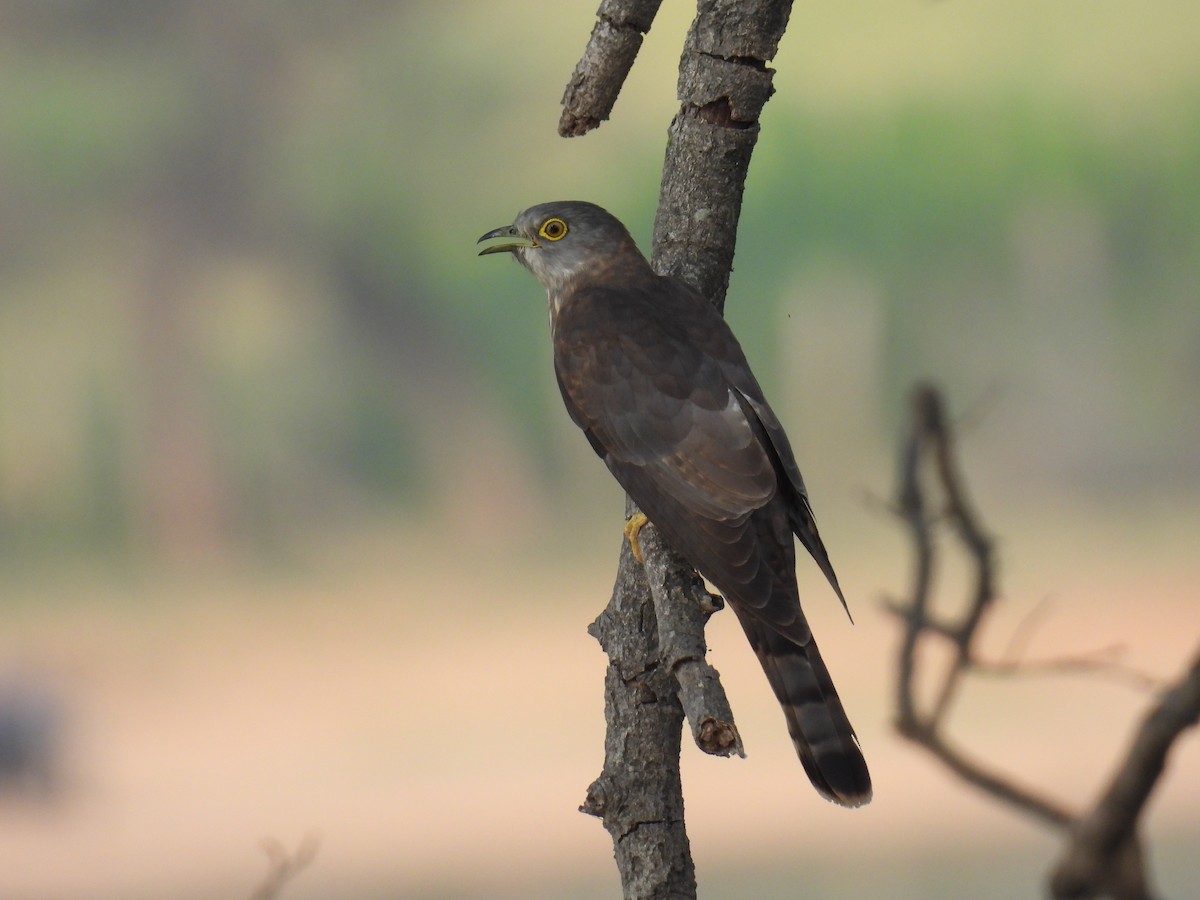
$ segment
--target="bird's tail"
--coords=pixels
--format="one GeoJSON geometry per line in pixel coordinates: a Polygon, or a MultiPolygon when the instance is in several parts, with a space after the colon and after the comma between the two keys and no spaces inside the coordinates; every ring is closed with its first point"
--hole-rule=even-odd
{"type": "Polygon", "coordinates": [[[738,617],[782,707],[794,745],[807,774],[815,788],[828,799],[843,806],[856,807],[868,803],[873,795],[870,776],[855,734],[841,703],[829,673],[813,640],[802,646],[793,642],[768,625],[750,616],[738,617]]]}

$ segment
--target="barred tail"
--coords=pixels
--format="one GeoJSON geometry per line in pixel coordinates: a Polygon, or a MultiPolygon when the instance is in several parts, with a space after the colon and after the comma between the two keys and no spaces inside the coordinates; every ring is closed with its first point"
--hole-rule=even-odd
{"type": "Polygon", "coordinates": [[[811,782],[822,795],[833,802],[849,807],[865,805],[873,797],[870,776],[856,737],[814,640],[810,639],[806,645],[797,644],[751,616],[739,616],[748,638],[782,707],[795,748],[811,782]]]}

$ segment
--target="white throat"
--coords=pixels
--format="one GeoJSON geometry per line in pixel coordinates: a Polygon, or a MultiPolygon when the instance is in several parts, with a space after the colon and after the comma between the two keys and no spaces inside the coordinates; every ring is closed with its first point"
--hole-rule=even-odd
{"type": "Polygon", "coordinates": [[[561,294],[563,287],[572,280],[584,262],[581,258],[572,265],[562,265],[566,260],[558,259],[552,264],[548,264],[545,256],[540,248],[522,248],[519,252],[521,262],[547,290],[549,298],[561,294]]]}

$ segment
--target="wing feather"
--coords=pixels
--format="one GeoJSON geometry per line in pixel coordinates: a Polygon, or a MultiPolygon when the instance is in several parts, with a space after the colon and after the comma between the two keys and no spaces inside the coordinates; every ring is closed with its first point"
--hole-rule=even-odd
{"type": "Polygon", "coordinates": [[[765,451],[738,393],[728,383],[718,362],[702,352],[636,291],[593,289],[579,292],[564,304],[555,327],[555,362],[561,390],[575,420],[614,462],[644,468],[652,481],[696,515],[736,520],[763,506],[777,491],[776,475],[770,454],[765,451]]]}
{"type": "Polygon", "coordinates": [[[811,637],[796,597],[791,518],[793,486],[781,480],[778,452],[755,407],[760,392],[725,321],[698,295],[688,291],[646,291],[627,287],[581,289],[562,304],[555,325],[555,366],[564,400],[571,414],[618,481],[677,549],[728,597],[790,639],[804,644],[811,637]],[[728,376],[739,360],[745,375],[740,389],[728,376]]]}

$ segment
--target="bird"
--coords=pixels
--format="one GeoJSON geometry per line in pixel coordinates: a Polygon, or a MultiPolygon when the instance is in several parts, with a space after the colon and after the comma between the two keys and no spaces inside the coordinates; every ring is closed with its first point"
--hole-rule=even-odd
{"type": "MultiPolygon", "coordinates": [[[[567,411],[611,473],[665,540],[723,595],[741,625],[782,708],[796,752],[812,784],[823,797],[845,807],[858,807],[872,799],[871,779],[862,751],[800,606],[793,535],[808,550],[845,608],[846,602],[814,518],[807,491],[787,437],[728,324],[709,301],[685,281],[655,273],[624,225],[602,207],[585,201],[556,201],[533,206],[519,213],[512,224],[485,233],[476,243],[497,240],[478,255],[511,253],[546,289],[556,377],[567,411]]],[[[645,518],[626,527],[632,550],[640,557],[636,533],[645,518]]]]}

